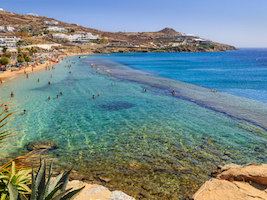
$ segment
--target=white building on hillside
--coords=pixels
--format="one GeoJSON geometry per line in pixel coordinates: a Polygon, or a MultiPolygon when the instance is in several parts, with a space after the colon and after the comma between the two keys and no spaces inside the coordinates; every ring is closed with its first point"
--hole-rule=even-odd
{"type": "Polygon", "coordinates": [[[0,26],[0,30],[1,32],[5,31],[5,26],[0,26]]]}
{"type": "Polygon", "coordinates": [[[53,35],[52,33],[52,37],[55,39],[65,39],[69,40],[69,36],[65,34],[59,33],[54,33],[53,35]]]}
{"type": "Polygon", "coordinates": [[[20,40],[20,38],[16,38],[16,36],[0,36],[0,46],[6,46],[10,48],[16,47],[16,43],[20,40]]]}
{"type": "Polygon", "coordinates": [[[6,27],[7,31],[12,32],[13,32],[15,28],[10,26],[8,26],[6,27]]]}
{"type": "Polygon", "coordinates": [[[56,27],[49,27],[48,26],[47,31],[56,32],[67,32],[66,28],[56,27]]]}
{"type": "Polygon", "coordinates": [[[58,34],[52,34],[52,37],[56,39],[66,39],[70,41],[70,42],[77,43],[89,43],[91,39],[92,40],[96,40],[101,38],[98,36],[99,35],[95,36],[90,33],[89,33],[85,35],[79,34],[70,35],[62,34],[56,33],[58,34]]]}
{"type": "Polygon", "coordinates": [[[52,20],[51,22],[47,21],[42,22],[45,24],[52,25],[58,25],[58,22],[52,20]]]}
{"type": "Polygon", "coordinates": [[[208,45],[211,43],[207,40],[199,38],[195,38],[194,40],[197,44],[202,45],[208,45]]]}
{"type": "Polygon", "coordinates": [[[38,17],[38,14],[30,13],[28,13],[27,16],[31,16],[38,17]]]}
{"type": "Polygon", "coordinates": [[[86,32],[82,31],[75,31],[75,33],[80,34],[86,34],[86,32]]]}
{"type": "Polygon", "coordinates": [[[86,34],[86,38],[87,38],[91,40],[96,40],[101,38],[97,35],[95,36],[90,33],[88,33],[86,34]]]}
{"type": "Polygon", "coordinates": [[[0,12],[4,11],[4,9],[2,8],[0,8],[0,12]]]}
{"type": "Polygon", "coordinates": [[[50,23],[50,25],[58,25],[58,22],[52,20],[50,23]]]}

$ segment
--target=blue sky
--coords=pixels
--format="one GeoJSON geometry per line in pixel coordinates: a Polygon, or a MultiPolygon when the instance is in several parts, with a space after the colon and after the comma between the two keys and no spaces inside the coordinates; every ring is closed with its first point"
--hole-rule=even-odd
{"type": "Polygon", "coordinates": [[[179,32],[194,34],[199,36],[216,42],[228,44],[238,47],[267,47],[267,0],[166,0],[75,0],[8,0],[0,2],[0,8],[12,12],[21,14],[34,13],[69,23],[77,23],[83,26],[104,31],[119,32],[117,31],[128,32],[151,32],[160,30],[166,27],[172,28],[179,32]]]}

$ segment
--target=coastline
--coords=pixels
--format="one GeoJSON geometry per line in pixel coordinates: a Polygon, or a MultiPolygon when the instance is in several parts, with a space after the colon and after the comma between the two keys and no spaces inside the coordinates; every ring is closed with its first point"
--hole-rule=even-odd
{"type": "MultiPolygon", "coordinates": [[[[46,66],[50,66],[57,63],[48,60],[41,64],[39,64],[33,68],[32,67],[33,64],[32,64],[28,66],[24,66],[21,70],[17,71],[12,71],[9,69],[10,70],[0,72],[0,80],[2,80],[2,84],[6,82],[11,81],[18,76],[24,75],[24,69],[27,74],[30,73],[32,73],[32,71],[38,71],[46,67],[46,66]]],[[[74,56],[80,55],[84,55],[84,52],[83,54],[79,53],[81,54],[70,53],[66,53],[66,55],[61,55],[57,58],[62,58],[74,56]]],[[[51,58],[54,59],[55,57],[51,58]]]]}

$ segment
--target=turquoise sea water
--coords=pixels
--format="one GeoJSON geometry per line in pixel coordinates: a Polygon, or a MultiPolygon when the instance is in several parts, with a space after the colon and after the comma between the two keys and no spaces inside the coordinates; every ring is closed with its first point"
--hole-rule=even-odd
{"type": "Polygon", "coordinates": [[[52,140],[58,144],[60,148],[50,152],[51,156],[58,159],[58,165],[65,166],[74,165],[76,170],[96,181],[105,178],[112,179],[106,185],[113,189],[119,189],[139,199],[183,199],[197,190],[200,185],[209,178],[210,171],[220,164],[230,163],[245,164],[251,162],[267,162],[266,153],[267,139],[266,135],[267,71],[267,49],[244,49],[237,51],[210,53],[171,53],[91,55],[84,59],[72,57],[55,66],[56,70],[47,70],[35,71],[29,75],[29,79],[23,76],[16,78],[12,81],[1,85],[0,92],[1,101],[13,106],[11,110],[17,111],[20,117],[11,123],[10,127],[22,125],[22,133],[17,138],[17,147],[13,147],[13,152],[21,153],[25,152],[25,146],[29,141],[52,140]],[[15,93],[15,98],[10,98],[11,90],[15,93]],[[22,115],[23,109],[27,109],[27,115],[22,115]],[[210,89],[217,89],[218,93],[212,93],[210,89]],[[177,95],[170,94],[173,90],[177,91],[177,95]],[[72,64],[71,70],[64,66],[72,64]],[[147,92],[142,92],[143,88],[147,88],[147,92]],[[63,95],[58,94],[63,91],[63,95]]]}

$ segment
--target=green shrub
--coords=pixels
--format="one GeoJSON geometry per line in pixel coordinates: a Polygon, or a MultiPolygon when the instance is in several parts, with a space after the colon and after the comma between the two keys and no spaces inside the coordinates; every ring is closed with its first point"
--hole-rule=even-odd
{"type": "Polygon", "coordinates": [[[28,56],[27,56],[24,58],[26,62],[31,62],[31,58],[28,56]]]}
{"type": "Polygon", "coordinates": [[[23,52],[19,53],[17,58],[17,62],[26,62],[24,61],[28,62],[31,62],[31,59],[26,52],[23,52]]]}
{"type": "Polygon", "coordinates": [[[25,61],[24,57],[20,56],[19,57],[18,55],[17,62],[21,63],[25,62],[25,61]]]}
{"type": "Polygon", "coordinates": [[[4,53],[3,57],[11,58],[9,57],[11,57],[11,53],[4,53]]]}
{"type": "Polygon", "coordinates": [[[4,57],[0,59],[0,64],[3,65],[8,65],[10,61],[9,58],[5,57],[4,57]]]}

